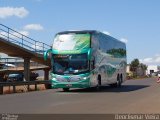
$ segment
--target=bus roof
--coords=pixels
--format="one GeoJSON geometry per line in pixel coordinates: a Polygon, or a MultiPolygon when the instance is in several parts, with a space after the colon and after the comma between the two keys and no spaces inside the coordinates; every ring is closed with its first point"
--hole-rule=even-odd
{"type": "Polygon", "coordinates": [[[88,33],[91,34],[99,31],[93,30],[70,30],[68,31],[63,31],[56,34],[69,34],[69,33],[82,34],[88,33]]]}

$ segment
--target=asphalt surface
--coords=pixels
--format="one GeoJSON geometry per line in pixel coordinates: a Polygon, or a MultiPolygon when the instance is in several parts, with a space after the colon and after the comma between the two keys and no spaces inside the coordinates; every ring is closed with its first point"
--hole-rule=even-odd
{"type": "Polygon", "coordinates": [[[4,113],[27,114],[31,114],[29,113],[40,114],[44,113],[47,114],[53,113],[64,114],[72,114],[70,113],[79,114],[94,114],[127,113],[160,113],[160,84],[156,83],[156,78],[146,78],[148,79],[138,80],[129,80],[125,82],[121,88],[112,88],[108,86],[104,87],[102,87],[100,91],[96,91],[92,88],[93,89],[74,89],[69,92],[63,92],[61,89],[51,90],[38,91],[25,93],[20,93],[12,94],[0,95],[0,113],[4,113]]]}

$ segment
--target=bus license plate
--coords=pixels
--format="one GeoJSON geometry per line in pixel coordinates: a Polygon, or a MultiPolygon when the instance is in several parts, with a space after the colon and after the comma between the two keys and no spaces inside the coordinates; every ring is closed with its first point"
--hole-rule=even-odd
{"type": "Polygon", "coordinates": [[[65,86],[70,87],[72,86],[72,84],[68,84],[65,86]]]}

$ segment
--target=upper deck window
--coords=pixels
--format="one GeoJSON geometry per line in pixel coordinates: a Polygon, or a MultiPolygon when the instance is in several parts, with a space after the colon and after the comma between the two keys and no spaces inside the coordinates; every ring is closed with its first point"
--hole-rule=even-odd
{"type": "Polygon", "coordinates": [[[90,47],[90,34],[77,34],[72,33],[68,34],[60,34],[56,35],[55,39],[54,40],[52,48],[58,50],[78,50],[85,49],[90,47]]]}

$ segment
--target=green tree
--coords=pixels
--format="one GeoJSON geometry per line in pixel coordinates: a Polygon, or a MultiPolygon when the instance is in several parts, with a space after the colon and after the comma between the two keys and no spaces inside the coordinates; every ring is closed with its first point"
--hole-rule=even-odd
{"type": "Polygon", "coordinates": [[[139,66],[143,71],[143,76],[144,76],[146,71],[148,67],[148,66],[142,63],[140,63],[139,66]]]}
{"type": "Polygon", "coordinates": [[[132,61],[131,62],[130,67],[130,71],[134,72],[133,73],[133,76],[137,76],[137,70],[140,64],[139,60],[137,58],[132,61]]]}
{"type": "Polygon", "coordinates": [[[140,69],[144,72],[142,73],[144,77],[145,74],[148,66],[142,63],[141,64],[137,58],[135,59],[132,61],[131,62],[130,66],[130,70],[133,74],[133,77],[137,77],[138,73],[137,72],[138,69],[140,69]]]}
{"type": "Polygon", "coordinates": [[[148,66],[142,63],[140,63],[139,67],[143,68],[141,69],[143,70],[147,70],[148,66]]]}

